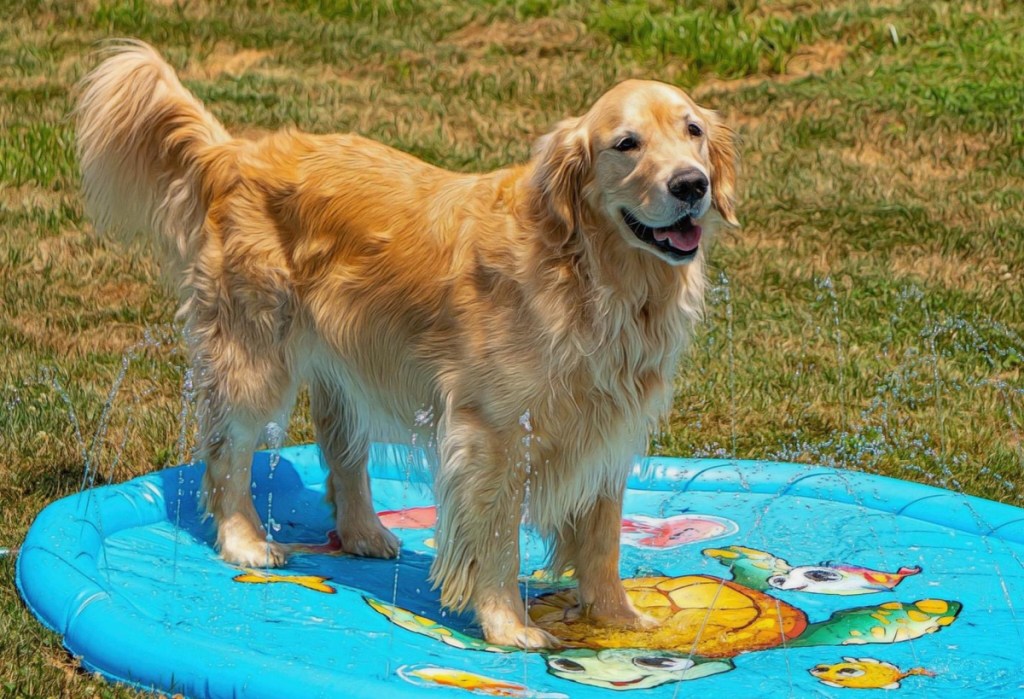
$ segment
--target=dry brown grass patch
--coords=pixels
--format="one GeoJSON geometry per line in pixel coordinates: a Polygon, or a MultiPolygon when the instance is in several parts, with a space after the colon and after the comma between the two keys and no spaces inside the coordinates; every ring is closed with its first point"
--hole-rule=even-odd
{"type": "Polygon", "coordinates": [[[764,83],[785,84],[813,75],[821,75],[839,68],[849,53],[849,48],[837,42],[825,40],[807,46],[794,53],[786,64],[785,73],[778,75],[759,74],[736,79],[722,80],[713,78],[705,81],[694,89],[694,96],[698,99],[714,94],[729,93],[757,86],[764,83]]]}
{"type": "Polygon", "coordinates": [[[7,186],[0,184],[0,210],[19,211],[26,212],[36,210],[52,211],[58,208],[64,203],[72,203],[78,196],[32,184],[25,184],[17,186],[7,186]]]}
{"type": "MultiPolygon", "coordinates": [[[[848,8],[850,4],[849,0],[766,0],[758,3],[751,13],[752,16],[771,17],[786,20],[799,16],[822,11],[833,11],[848,8]]],[[[884,9],[897,10],[901,5],[900,0],[871,0],[864,5],[872,9],[884,9]]]]}
{"type": "Polygon", "coordinates": [[[960,132],[948,134],[933,134],[907,142],[898,142],[887,135],[887,131],[892,125],[892,116],[872,116],[867,130],[859,137],[857,147],[844,149],[839,153],[842,160],[849,164],[890,171],[893,176],[922,181],[933,180],[945,181],[969,174],[992,148],[992,144],[979,135],[960,132]]]}
{"type": "Polygon", "coordinates": [[[81,259],[81,255],[85,237],[81,231],[69,228],[56,236],[42,238],[38,240],[30,261],[30,265],[33,272],[40,272],[52,264],[62,265],[69,264],[81,259]]]}
{"type": "Polygon", "coordinates": [[[260,66],[272,52],[264,50],[245,49],[237,50],[225,43],[218,43],[210,54],[200,61],[192,61],[182,72],[182,76],[187,79],[196,79],[209,80],[224,76],[236,77],[252,71],[260,66]]]}
{"type": "Polygon", "coordinates": [[[945,181],[966,175],[964,168],[959,165],[933,157],[914,157],[912,153],[902,150],[885,152],[870,144],[861,143],[857,148],[843,149],[840,153],[844,162],[874,169],[883,170],[888,177],[913,183],[925,183],[937,180],[945,181]]]}
{"type": "Polygon", "coordinates": [[[896,276],[950,288],[956,288],[975,293],[989,293],[996,287],[1015,283],[1015,276],[1006,264],[997,258],[980,256],[975,251],[969,254],[947,253],[917,249],[911,249],[892,256],[889,267],[896,276]]]}
{"type": "Polygon", "coordinates": [[[445,42],[463,51],[470,56],[479,58],[486,55],[496,48],[513,55],[531,57],[542,57],[580,51],[594,45],[582,23],[550,17],[544,17],[523,22],[503,21],[486,22],[474,21],[448,36],[445,42]]]}
{"type": "Polygon", "coordinates": [[[106,323],[102,326],[90,328],[74,333],[70,333],[59,327],[59,322],[50,323],[33,315],[21,314],[9,320],[10,324],[39,351],[54,356],[65,358],[79,358],[95,353],[122,354],[140,341],[139,326],[120,323],[106,323]]]}
{"type": "Polygon", "coordinates": [[[824,40],[810,45],[796,52],[786,64],[786,78],[797,78],[812,75],[820,75],[839,68],[849,53],[849,46],[834,41],[824,40]]]}

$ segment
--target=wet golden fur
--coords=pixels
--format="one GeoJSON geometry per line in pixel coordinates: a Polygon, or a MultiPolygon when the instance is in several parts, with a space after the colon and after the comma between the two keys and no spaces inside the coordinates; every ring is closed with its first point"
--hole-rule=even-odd
{"type": "Polygon", "coordinates": [[[641,242],[622,221],[621,207],[663,226],[676,205],[664,193],[664,176],[684,164],[707,172],[712,190],[699,222],[707,231],[735,220],[733,209],[734,152],[731,131],[678,90],[660,83],[632,81],[614,87],[583,117],[566,120],[537,142],[529,163],[485,174],[455,174],[356,135],[312,135],[286,130],[256,141],[232,138],[179,82],[171,69],[149,46],[132,41],[118,46],[82,84],[78,107],[78,146],[87,209],[98,227],[154,238],[178,290],[201,395],[201,454],[207,463],[207,506],[217,519],[219,551],[229,563],[282,566],[285,550],[268,541],[249,494],[249,462],[265,424],[286,422],[298,389],[307,384],[344,550],[361,555],[394,557],[399,544],[373,512],[365,466],[370,440],[402,440],[419,430],[439,446],[434,485],[439,506],[438,553],[431,573],[448,607],[474,609],[489,641],[534,648],[556,641],[527,623],[518,590],[518,530],[528,489],[530,520],[554,545],[555,564],[576,567],[584,613],[612,623],[642,623],[623,594],[617,569],[621,498],[629,465],[670,405],[674,371],[700,308],[704,285],[702,249],[684,265],[641,242]],[[612,147],[626,126],[643,138],[643,150],[625,153],[612,147]],[[699,123],[703,136],[688,134],[686,123],[699,123]]]}

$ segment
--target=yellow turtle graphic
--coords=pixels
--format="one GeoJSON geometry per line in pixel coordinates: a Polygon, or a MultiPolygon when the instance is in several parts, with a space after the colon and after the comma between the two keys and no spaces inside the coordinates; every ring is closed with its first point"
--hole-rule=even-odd
{"type": "MultiPolygon", "coordinates": [[[[811,623],[803,611],[775,597],[732,581],[706,575],[647,576],[622,581],[635,607],[660,621],[659,627],[647,631],[599,626],[579,617],[578,600],[574,588],[552,592],[531,599],[528,609],[533,622],[563,640],[565,648],[541,651],[551,675],[575,682],[617,690],[649,688],[672,682],[696,679],[734,669],[733,658],[742,654],[774,648],[892,643],[916,639],[953,623],[962,608],[958,602],[927,598],[910,603],[893,602],[838,611],[825,620],[811,623]]],[[[365,598],[374,609],[402,628],[443,642],[453,647],[494,652],[520,652],[516,648],[500,647],[381,601],[365,598]]]]}

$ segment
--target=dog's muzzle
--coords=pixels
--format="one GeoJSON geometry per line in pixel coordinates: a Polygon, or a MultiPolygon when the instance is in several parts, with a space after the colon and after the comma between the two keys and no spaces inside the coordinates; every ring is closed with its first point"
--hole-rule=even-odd
{"type": "Polygon", "coordinates": [[[702,228],[693,221],[690,215],[683,216],[666,227],[653,227],[645,224],[623,209],[622,214],[625,222],[638,239],[675,259],[682,261],[689,259],[696,255],[702,234],[702,228]]]}

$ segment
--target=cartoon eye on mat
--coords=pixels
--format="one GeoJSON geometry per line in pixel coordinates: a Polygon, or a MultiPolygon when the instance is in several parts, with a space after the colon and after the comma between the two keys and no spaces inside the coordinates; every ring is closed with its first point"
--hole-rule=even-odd
{"type": "Polygon", "coordinates": [[[560,671],[572,673],[581,673],[585,671],[585,667],[581,664],[572,660],[565,658],[552,658],[549,662],[549,666],[560,671]]]}
{"type": "MultiPolygon", "coordinates": [[[[856,667],[848,666],[835,668],[833,671],[836,676],[846,678],[850,678],[863,676],[866,672],[864,670],[856,667]]],[[[819,665],[814,670],[818,672],[824,673],[829,671],[831,667],[824,665],[819,665]]]]}
{"type": "Polygon", "coordinates": [[[694,666],[694,660],[687,658],[676,658],[664,656],[640,656],[632,659],[632,663],[638,667],[649,669],[668,671],[676,671],[688,669],[694,666]]]}
{"type": "Polygon", "coordinates": [[[773,576],[768,579],[769,585],[777,589],[804,589],[816,585],[825,585],[843,580],[843,575],[837,570],[822,568],[805,567],[800,569],[795,568],[788,573],[773,576]]]}

